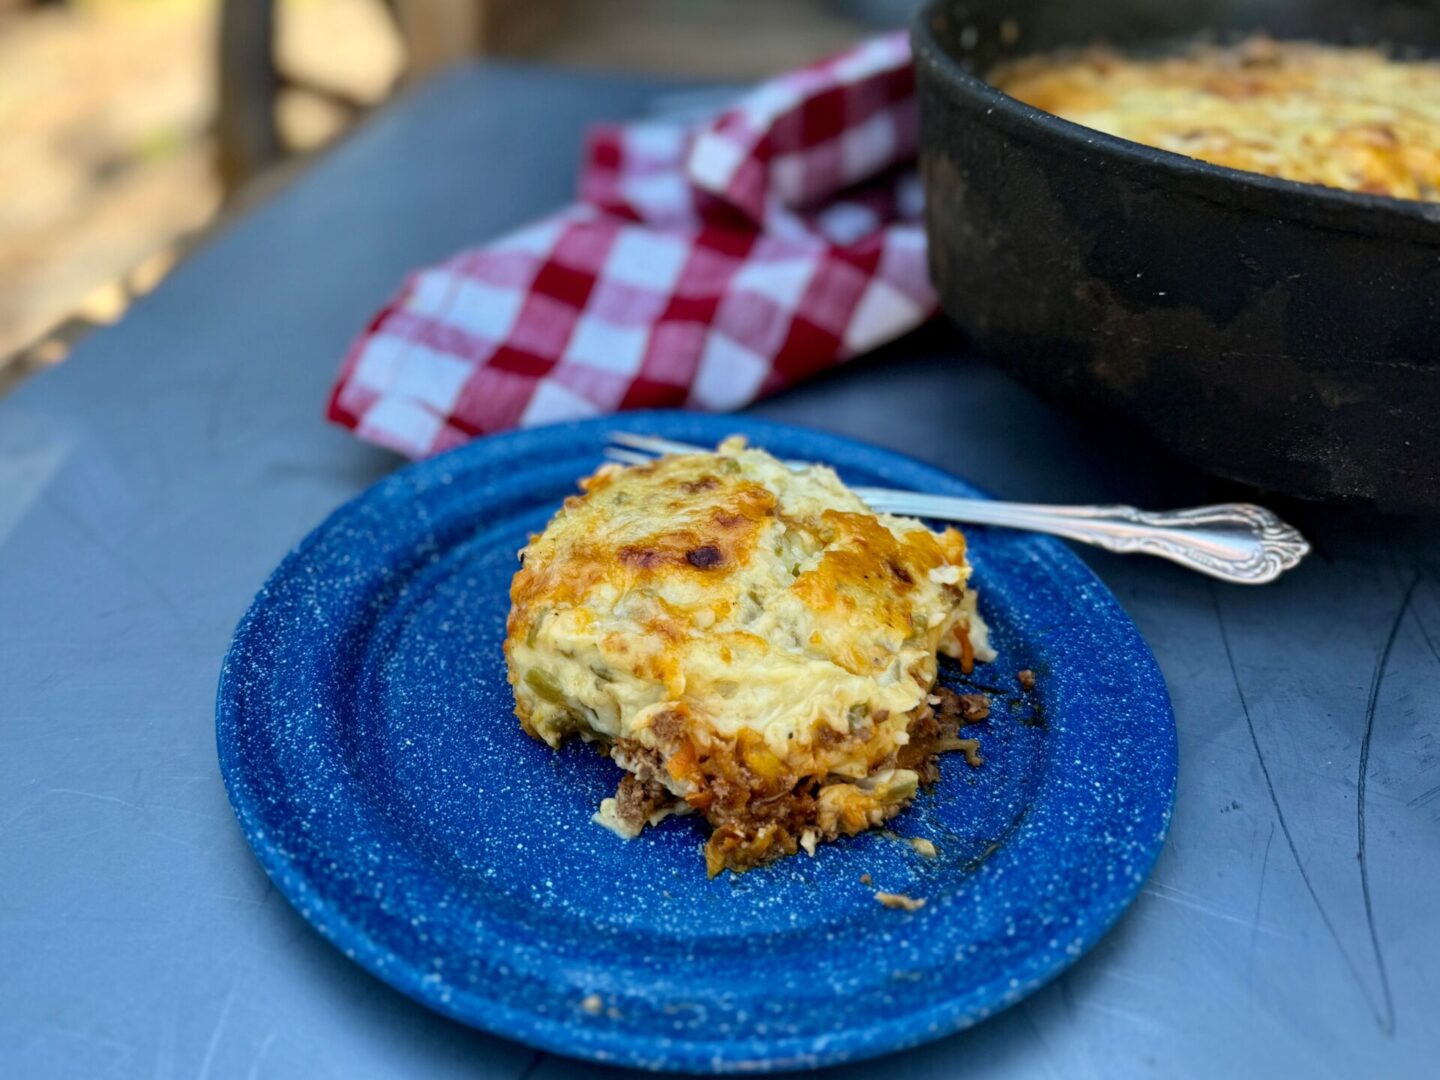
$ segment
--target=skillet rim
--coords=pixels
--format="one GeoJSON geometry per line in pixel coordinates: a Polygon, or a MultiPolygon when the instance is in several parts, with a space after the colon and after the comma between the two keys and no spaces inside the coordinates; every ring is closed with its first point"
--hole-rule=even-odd
{"type": "Polygon", "coordinates": [[[910,30],[922,116],[920,150],[922,156],[934,147],[923,121],[926,75],[942,84],[951,103],[973,110],[1006,135],[1034,144],[1047,144],[1076,156],[1097,155],[1099,162],[1081,161],[1082,167],[1126,166],[1133,177],[1148,170],[1179,193],[1228,208],[1256,211],[1285,220],[1346,233],[1378,236],[1406,243],[1440,247],[1440,204],[1328,187],[1218,165],[1089,128],[1023,102],[988,83],[942,45],[932,24],[949,9],[949,0],[926,0],[912,21],[910,30]]]}

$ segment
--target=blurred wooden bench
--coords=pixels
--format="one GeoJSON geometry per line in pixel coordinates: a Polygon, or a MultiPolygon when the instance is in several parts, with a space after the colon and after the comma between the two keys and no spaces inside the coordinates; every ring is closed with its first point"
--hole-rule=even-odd
{"type": "MultiPolygon", "coordinates": [[[[215,128],[217,168],[228,193],[281,159],[287,154],[275,116],[279,96],[287,90],[299,90],[322,97],[352,112],[365,106],[332,88],[296,79],[279,69],[274,49],[278,17],[276,0],[222,0],[219,38],[217,115],[215,128]]],[[[550,12],[551,0],[375,0],[388,10],[404,40],[407,56],[406,78],[420,77],[471,56],[501,50],[520,32],[533,34],[550,12]]]]}

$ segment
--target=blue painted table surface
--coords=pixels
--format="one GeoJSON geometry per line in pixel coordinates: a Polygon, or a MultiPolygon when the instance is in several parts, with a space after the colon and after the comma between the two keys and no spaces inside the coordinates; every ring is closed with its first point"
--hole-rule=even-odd
{"type": "MultiPolygon", "coordinates": [[[[87,339],[69,361],[0,402],[0,1074],[9,1077],[460,1077],[505,1080],[616,1076],[481,1034],[426,1011],[346,961],[279,898],[245,845],[218,778],[213,731],[215,680],[234,625],[270,569],[329,511],[396,466],[396,460],[321,422],[324,398],[342,348],[407,269],[524,221],[569,197],[583,125],[646,110],[665,83],[487,66],[441,76],[377,117],[289,189],[227,229],[118,324],[87,339]]],[[[1182,764],[1171,838],[1138,903],[1090,955],[1045,990],[979,1028],[906,1054],[839,1070],[834,1076],[1429,1076],[1440,1053],[1440,747],[1440,530],[1436,524],[1285,505],[1318,552],[1278,586],[1255,590],[1219,586],[1160,562],[1084,553],[1144,632],[1168,680],[1177,716],[1182,764]]],[[[1013,499],[1178,505],[1232,494],[1099,425],[1063,418],[975,356],[938,325],[874,357],[756,407],[757,414],[858,436],[921,456],[1013,499]]]]}

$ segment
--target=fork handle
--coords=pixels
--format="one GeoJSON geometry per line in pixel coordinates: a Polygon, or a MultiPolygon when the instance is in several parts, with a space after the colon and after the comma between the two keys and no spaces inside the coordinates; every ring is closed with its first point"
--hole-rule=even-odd
{"type": "Polygon", "coordinates": [[[1311,548],[1300,532],[1263,507],[1245,503],[1231,503],[1162,512],[1143,511],[1131,506],[1052,506],[965,499],[858,487],[855,492],[877,511],[965,523],[991,525],[1045,533],[1094,545],[1112,552],[1153,554],[1222,580],[1243,584],[1265,584],[1298,564],[1311,548]]]}

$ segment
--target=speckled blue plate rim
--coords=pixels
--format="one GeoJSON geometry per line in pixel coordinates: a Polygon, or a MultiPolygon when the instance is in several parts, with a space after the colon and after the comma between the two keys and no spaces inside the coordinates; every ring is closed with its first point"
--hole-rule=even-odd
{"type": "Polygon", "coordinates": [[[567,1057],[633,1067],[701,1073],[786,1071],[852,1062],[917,1046],[965,1029],[1018,1001],[1063,972],[1110,930],[1134,899],[1159,854],[1169,827],[1178,762],[1173,716],[1162,676],[1147,646],[1119,604],[1088,568],[1056,540],[1032,538],[1050,571],[1088,594],[1088,601],[1127,641],[1136,697],[1154,721],[1161,769],[1169,781],[1144,794],[1154,827],[1148,848],[1131,861],[1135,874],[1091,902],[1083,933],[1063,943],[1037,948],[1000,977],[968,990],[962,1000],[939,1000],[929,1008],[871,1022],[834,1035],[682,1041],[666,1038],[651,1046],[644,1039],[540,1015],[470,992],[446,993],[425,973],[373,938],[370,932],[328,899],[268,828],[251,778],[243,773],[235,739],[241,723],[232,664],[275,587],[293,573],[325,534],[398,480],[451,471],[471,456],[489,456],[518,442],[538,449],[547,443],[594,442],[610,431],[631,430],[712,442],[739,429],[763,446],[766,437],[804,437],[819,461],[831,456],[882,476],[890,472],[929,473],[939,490],[986,496],[971,484],[918,459],[843,436],[750,418],[659,411],[638,412],[492,436],[397,471],[335,510],[284,558],[239,623],[217,687],[217,748],[225,788],[246,840],[278,890],[325,938],[368,971],[420,1003],[465,1024],[567,1057]]]}

